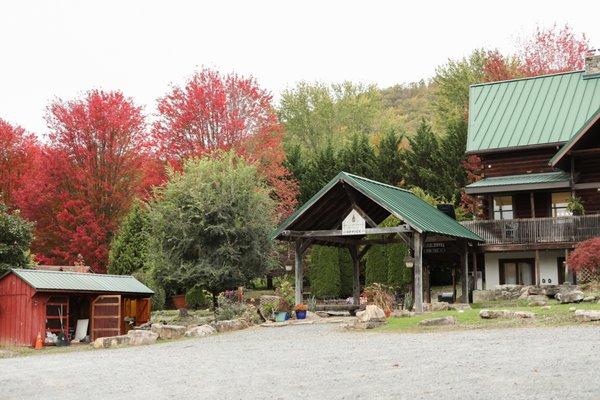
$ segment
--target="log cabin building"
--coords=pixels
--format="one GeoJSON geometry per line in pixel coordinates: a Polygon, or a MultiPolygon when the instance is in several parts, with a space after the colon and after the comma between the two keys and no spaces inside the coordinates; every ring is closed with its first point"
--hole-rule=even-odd
{"type": "Polygon", "coordinates": [[[600,235],[600,55],[595,54],[587,56],[585,70],[475,85],[470,87],[467,154],[479,156],[484,178],[465,187],[466,193],[476,198],[479,211],[477,220],[462,224],[485,239],[472,259],[478,289],[490,289],[499,284],[560,284],[566,281],[576,282],[577,278],[565,263],[565,258],[578,242],[600,235]],[[580,199],[584,209],[583,215],[573,215],[568,206],[573,197],[580,199]]]}

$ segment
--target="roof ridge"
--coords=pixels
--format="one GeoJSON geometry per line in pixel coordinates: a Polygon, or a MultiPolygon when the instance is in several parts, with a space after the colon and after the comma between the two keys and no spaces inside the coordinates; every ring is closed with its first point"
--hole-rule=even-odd
{"type": "Polygon", "coordinates": [[[104,274],[91,272],[83,272],[67,271],[45,270],[34,269],[22,268],[11,268],[12,271],[19,272],[29,272],[40,273],[69,274],[73,275],[92,276],[110,277],[127,278],[133,278],[133,276],[131,275],[104,274]]]}
{"type": "Polygon", "coordinates": [[[469,85],[469,87],[489,86],[497,84],[507,83],[521,81],[537,79],[563,75],[569,74],[584,73],[584,70],[575,70],[571,71],[566,71],[547,74],[533,76],[516,78],[489,82],[482,82],[469,85]]]}

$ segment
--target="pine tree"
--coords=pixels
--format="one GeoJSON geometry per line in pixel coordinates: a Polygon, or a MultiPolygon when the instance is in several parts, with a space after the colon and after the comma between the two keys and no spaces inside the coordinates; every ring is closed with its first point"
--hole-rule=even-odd
{"type": "Polygon", "coordinates": [[[402,154],[400,151],[400,144],[402,136],[397,134],[395,130],[391,129],[381,137],[375,162],[379,180],[385,183],[390,184],[395,186],[399,185],[402,179],[402,154]]]}
{"type": "Polygon", "coordinates": [[[447,184],[444,180],[444,176],[442,172],[442,166],[439,143],[437,138],[433,132],[429,123],[423,119],[414,136],[409,138],[410,148],[405,155],[404,165],[406,182],[409,186],[417,186],[436,196],[440,196],[444,192],[444,188],[447,184]]]}
{"type": "Polygon", "coordinates": [[[441,161],[443,165],[442,169],[446,186],[444,191],[440,194],[448,199],[458,200],[462,189],[467,183],[467,174],[463,165],[465,160],[465,156],[467,137],[467,123],[462,119],[455,122],[449,123],[446,136],[442,140],[440,145],[441,149],[441,161]]]}
{"type": "Polygon", "coordinates": [[[346,248],[339,248],[338,253],[338,259],[340,271],[340,281],[341,297],[345,298],[351,296],[353,292],[354,275],[353,270],[353,264],[351,256],[349,250],[346,248]]]}
{"type": "Polygon", "coordinates": [[[145,269],[148,259],[149,231],[149,220],[144,206],[135,201],[130,211],[125,217],[117,234],[112,241],[109,256],[108,274],[129,275],[136,271],[145,269]]]}
{"type": "Polygon", "coordinates": [[[365,257],[365,279],[366,285],[370,285],[374,283],[387,284],[388,278],[387,245],[375,245],[370,248],[365,257]]]}
{"type": "Polygon", "coordinates": [[[310,267],[309,276],[311,293],[318,298],[329,297],[339,297],[341,293],[341,285],[338,248],[329,246],[314,246],[311,252],[310,259],[310,267]]]}
{"type": "Polygon", "coordinates": [[[412,281],[412,270],[406,267],[404,260],[408,252],[407,246],[403,244],[394,244],[388,245],[387,254],[387,284],[397,289],[403,287],[412,281]]]}

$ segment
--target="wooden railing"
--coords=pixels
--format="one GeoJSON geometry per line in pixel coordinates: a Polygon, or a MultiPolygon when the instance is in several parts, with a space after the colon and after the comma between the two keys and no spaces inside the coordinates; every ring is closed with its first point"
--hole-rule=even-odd
{"type": "Polygon", "coordinates": [[[460,222],[466,227],[483,238],[486,244],[519,244],[565,242],[577,242],[600,235],[600,214],[579,216],[570,216],[550,218],[538,218],[503,220],[481,220],[460,222]]]}

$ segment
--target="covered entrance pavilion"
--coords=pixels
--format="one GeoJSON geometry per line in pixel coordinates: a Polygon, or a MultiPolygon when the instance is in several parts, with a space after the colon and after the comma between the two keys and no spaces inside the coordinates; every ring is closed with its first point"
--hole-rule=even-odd
{"type": "MultiPolygon", "coordinates": [[[[468,302],[468,258],[469,248],[483,239],[460,224],[455,220],[424,201],[409,191],[351,174],[341,172],[277,228],[271,238],[294,242],[295,256],[295,304],[302,303],[303,285],[303,273],[302,258],[307,249],[314,244],[348,248],[353,261],[353,294],[354,304],[358,306],[361,291],[360,284],[360,261],[373,244],[405,243],[410,249],[414,259],[415,311],[423,312],[423,250],[426,243],[443,243],[447,251],[455,251],[461,255],[461,264],[462,302],[468,302]],[[393,227],[378,227],[390,214],[401,220],[400,225],[393,227]],[[371,235],[380,235],[373,239],[371,235]]],[[[399,267],[406,260],[398,260],[399,267]]]]}

